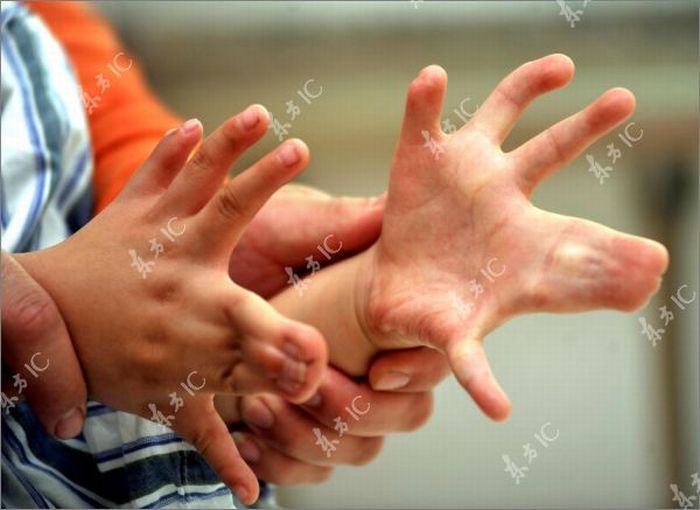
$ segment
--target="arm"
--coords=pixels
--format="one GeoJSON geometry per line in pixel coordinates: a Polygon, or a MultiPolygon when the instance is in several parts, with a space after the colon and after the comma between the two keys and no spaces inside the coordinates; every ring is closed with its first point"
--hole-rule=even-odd
{"type": "Polygon", "coordinates": [[[266,133],[268,118],[262,107],[252,106],[214,131],[188,162],[188,156],[201,138],[201,123],[191,120],[164,137],[145,164],[113,203],[71,238],[48,249],[17,256],[18,262],[51,294],[67,323],[87,381],[90,395],[113,408],[144,416],[164,425],[171,426],[195,446],[225,482],[247,504],[258,498],[254,475],[240,458],[227,429],[213,405],[213,394],[275,393],[290,401],[302,402],[314,395],[327,364],[326,346],[321,336],[312,328],[280,316],[264,299],[233,284],[228,274],[228,259],[245,226],[274,191],[301,171],[308,161],[308,148],[298,140],[289,140],[222,187],[218,184],[235,160],[266,133]],[[180,404],[173,405],[172,392],[179,392],[180,404]],[[186,381],[190,397],[179,389],[186,381]]]}
{"type": "Polygon", "coordinates": [[[360,323],[365,304],[359,297],[357,286],[363,281],[358,274],[370,258],[374,247],[364,252],[322,270],[304,281],[306,285],[302,295],[291,285],[270,300],[271,304],[283,314],[305,323],[312,324],[323,333],[328,343],[333,365],[351,376],[367,375],[370,360],[379,350],[371,340],[364,324],[360,323]]]}

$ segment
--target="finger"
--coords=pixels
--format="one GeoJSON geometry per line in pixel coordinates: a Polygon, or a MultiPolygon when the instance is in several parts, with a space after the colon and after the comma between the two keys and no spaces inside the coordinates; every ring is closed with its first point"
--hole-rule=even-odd
{"type": "Polygon", "coordinates": [[[628,311],[636,310],[644,306],[661,285],[661,275],[667,270],[669,257],[666,248],[658,242],[619,232],[591,221],[570,218],[563,221],[566,226],[562,229],[561,218],[557,217],[541,226],[543,232],[557,232],[557,244],[548,257],[547,267],[537,285],[528,292],[529,311],[570,312],[606,308],[628,311]]]}
{"type": "Polygon", "coordinates": [[[335,426],[336,416],[347,416],[352,424],[351,434],[356,436],[371,437],[381,436],[389,433],[413,431],[425,424],[433,412],[433,397],[430,391],[401,393],[374,391],[366,383],[358,384],[340,372],[329,367],[320,388],[315,395],[300,407],[315,419],[330,428],[335,426]]]}
{"type": "Polygon", "coordinates": [[[409,87],[406,100],[404,117],[401,132],[401,142],[409,144],[423,144],[425,140],[425,133],[435,138],[439,138],[442,134],[440,127],[440,120],[447,83],[447,74],[444,69],[436,65],[432,65],[423,69],[409,87]]]}
{"type": "Polygon", "coordinates": [[[250,428],[257,438],[285,454],[299,460],[325,466],[340,464],[363,465],[375,458],[382,446],[382,438],[372,437],[365,438],[352,435],[356,421],[344,413],[341,417],[350,429],[341,436],[336,430],[325,426],[302,412],[298,407],[288,403],[282,399],[271,395],[264,395],[255,397],[244,397],[241,404],[242,416],[246,425],[250,428]],[[331,446],[325,452],[318,442],[315,430],[329,441],[331,446]]]}
{"type": "Polygon", "coordinates": [[[204,140],[201,145],[182,171],[173,182],[162,200],[161,205],[173,214],[186,215],[192,214],[200,210],[221,186],[230,168],[243,152],[263,137],[267,130],[268,116],[266,109],[260,105],[251,105],[244,111],[226,121],[204,140]]]}
{"type": "Polygon", "coordinates": [[[311,397],[318,387],[326,369],[328,357],[326,342],[320,333],[310,326],[290,320],[281,315],[268,303],[258,296],[246,292],[246,298],[240,300],[233,297],[225,303],[232,326],[240,332],[238,344],[239,358],[230,363],[230,371],[226,373],[223,378],[230,391],[240,395],[267,392],[276,393],[293,402],[301,402],[311,397]]]}
{"type": "Polygon", "coordinates": [[[192,151],[200,140],[202,135],[202,126],[198,119],[190,119],[179,127],[171,130],[162,138],[141,168],[126,185],[123,196],[136,195],[146,195],[159,194],[168,187],[183,167],[192,151]]]}
{"type": "Polygon", "coordinates": [[[572,60],[564,54],[554,54],[524,64],[517,68],[501,81],[475,114],[468,126],[476,127],[498,145],[502,144],[529,103],[538,96],[544,93],[563,86],[570,81],[574,73],[574,65],[572,60]]]}
{"type": "Polygon", "coordinates": [[[555,170],[570,162],[588,147],[631,115],[635,108],[635,98],[631,92],[623,88],[614,88],[603,94],[583,110],[561,121],[535,137],[508,155],[514,161],[518,180],[522,189],[528,196],[540,182],[555,170]]]}
{"type": "Polygon", "coordinates": [[[301,140],[293,139],[285,142],[269,154],[245,171],[228,182],[209,202],[194,219],[194,227],[201,240],[199,251],[209,252],[213,257],[220,257],[228,263],[232,251],[245,227],[273,193],[281,186],[300,173],[307,163],[309,158],[308,148],[301,140]]]}
{"type": "Polygon", "coordinates": [[[27,398],[35,414],[49,433],[63,439],[74,437],[82,430],[86,412],[87,391],[80,365],[64,322],[52,298],[24,270],[8,253],[1,253],[3,292],[1,309],[2,313],[2,361],[15,373],[21,373],[27,384],[25,389],[27,398]]]}
{"type": "Polygon", "coordinates": [[[326,263],[334,263],[366,249],[379,238],[384,211],[385,197],[359,198],[349,197],[335,198],[312,189],[291,184],[283,187],[255,217],[234,251],[229,264],[229,274],[236,283],[245,288],[253,289],[263,297],[269,298],[286,287],[288,278],[280,268],[286,266],[305,269],[309,255],[325,244],[336,252],[330,262],[324,256],[316,259],[322,266],[326,263]],[[253,274],[250,269],[249,255],[255,253],[279,254],[275,259],[277,266],[270,268],[268,277],[261,279],[259,274],[253,274]],[[261,231],[268,231],[277,234],[264,237],[254,234],[261,231]],[[298,228],[300,223],[305,224],[303,229],[298,228]]]}
{"type": "Polygon", "coordinates": [[[241,455],[248,462],[250,467],[259,479],[264,480],[269,483],[284,485],[295,485],[313,483],[320,483],[328,480],[333,471],[333,467],[317,465],[301,461],[287,455],[271,447],[264,441],[257,439],[254,434],[247,432],[234,432],[232,436],[241,455]]]}
{"type": "Polygon", "coordinates": [[[368,376],[370,384],[374,390],[383,391],[420,392],[431,390],[446,377],[450,370],[446,357],[442,352],[426,347],[382,353],[371,365],[368,376]]]}
{"type": "Polygon", "coordinates": [[[458,339],[448,343],[447,352],[450,365],[459,382],[469,393],[473,399],[486,415],[495,420],[500,421],[506,419],[510,412],[510,402],[507,396],[495,379],[490,368],[481,340],[471,339],[458,339]]]}
{"type": "Polygon", "coordinates": [[[226,426],[214,407],[210,397],[189,402],[179,410],[174,426],[176,431],[196,448],[228,487],[235,493],[239,500],[247,504],[252,504],[258,499],[259,489],[256,477],[250,468],[242,458],[226,426]]]}

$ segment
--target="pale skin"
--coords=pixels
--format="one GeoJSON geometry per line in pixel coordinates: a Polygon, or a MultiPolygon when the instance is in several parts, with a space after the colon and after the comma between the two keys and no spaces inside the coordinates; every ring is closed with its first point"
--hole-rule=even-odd
{"type": "Polygon", "coordinates": [[[302,297],[289,288],[271,301],[282,313],[316,326],[329,341],[331,363],[352,375],[364,374],[372,357],[380,350],[428,345],[446,354],[454,375],[484,412],[496,421],[507,418],[512,404],[494,378],[484,352],[483,337],[495,328],[517,314],[536,312],[570,312],[607,308],[629,311],[640,308],[658,288],[668,262],[667,250],[657,242],[618,232],[586,220],[559,215],[536,208],[530,201],[531,192],[543,179],[578,156],[583,150],[630,116],[635,108],[634,95],[620,88],[607,91],[580,112],[566,118],[511,152],[503,153],[501,145],[528,104],[539,95],[567,84],[574,74],[573,62],[565,55],[552,55],[520,66],[497,86],[469,123],[451,136],[440,131],[440,119],[447,75],[438,65],[425,68],[409,87],[403,124],[392,167],[382,231],[379,240],[365,252],[317,273],[302,297]],[[437,159],[425,145],[424,130],[446,149],[437,159]],[[476,297],[470,283],[475,279],[484,290],[476,297]],[[499,276],[491,281],[483,277],[482,269],[499,276]]]}

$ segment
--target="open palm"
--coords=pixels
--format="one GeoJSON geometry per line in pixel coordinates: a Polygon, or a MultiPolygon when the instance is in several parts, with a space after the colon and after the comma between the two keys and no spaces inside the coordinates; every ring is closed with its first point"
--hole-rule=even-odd
{"type": "Polygon", "coordinates": [[[392,168],[387,204],[381,237],[373,249],[359,287],[369,303],[362,322],[381,348],[400,348],[424,343],[446,352],[454,373],[482,409],[495,420],[507,417],[510,401],[495,381],[484,353],[481,340],[487,333],[512,316],[533,311],[564,312],[609,308],[631,311],[642,306],[657,289],[668,262],[666,248],[655,242],[621,233],[590,221],[558,215],[538,209],[528,200],[535,186],[544,178],[576,157],[587,147],[632,114],[635,103],[633,95],[625,89],[608,90],[583,110],[556,124],[513,151],[504,154],[501,145],[528,104],[538,95],[564,85],[573,77],[573,62],[564,55],[552,55],[520,66],[499,84],[468,124],[450,136],[440,130],[440,114],[448,77],[438,65],[425,68],[409,87],[404,121],[392,168]]]}

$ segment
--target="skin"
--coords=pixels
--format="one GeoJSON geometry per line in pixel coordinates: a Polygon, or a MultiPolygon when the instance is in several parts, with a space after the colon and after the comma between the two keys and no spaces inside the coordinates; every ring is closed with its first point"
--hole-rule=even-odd
{"type": "Polygon", "coordinates": [[[380,238],[370,249],[317,275],[301,299],[291,288],[272,300],[280,312],[318,327],[330,343],[331,362],[348,374],[364,374],[372,357],[380,350],[428,346],[446,354],[453,373],[483,411],[494,420],[506,419],[511,403],[494,378],[483,349],[482,337],[515,315],[536,312],[570,312],[606,308],[631,311],[642,307],[657,289],[668,262],[667,250],[657,242],[617,232],[586,220],[562,216],[536,208],[529,199],[536,185],[631,115],[635,105],[634,95],[624,89],[610,89],[581,111],[561,121],[508,154],[500,147],[527,105],[539,95],[567,84],[574,74],[573,61],[564,55],[552,55],[520,66],[498,85],[468,124],[451,136],[440,131],[440,117],[447,80],[446,72],[436,65],[424,69],[409,87],[404,120],[391,171],[385,214],[380,238]],[[424,131],[438,143],[445,143],[445,152],[436,158],[425,145],[424,131]],[[500,276],[491,283],[479,274],[488,265],[500,276]],[[477,300],[469,285],[476,278],[484,287],[477,300]]]}
{"type": "MultiPolygon", "coordinates": [[[[385,434],[415,430],[427,421],[433,410],[432,388],[447,376],[446,359],[431,349],[421,348],[382,355],[373,363],[368,383],[359,384],[333,368],[328,368],[317,394],[318,404],[312,407],[291,405],[285,399],[269,394],[274,412],[272,425],[265,427],[246,424],[246,418],[260,414],[258,397],[242,398],[229,395],[216,395],[217,409],[229,428],[240,430],[233,435],[242,455],[258,478],[277,484],[315,483],[328,479],[335,465],[367,463],[378,455],[385,434]],[[347,402],[357,394],[372,408],[371,415],[346,435],[345,446],[331,458],[319,457],[317,448],[308,448],[306,433],[316,427],[332,427],[334,418],[347,402]],[[402,387],[396,387],[396,374],[401,374],[402,387]],[[248,412],[241,415],[241,406],[248,412]]],[[[236,283],[267,298],[286,287],[285,266],[300,267],[305,265],[305,258],[329,231],[344,241],[344,249],[337,257],[362,251],[376,240],[379,234],[385,202],[383,198],[335,198],[319,190],[300,185],[289,184],[277,191],[245,230],[231,257],[228,271],[236,283]]],[[[7,252],[2,252],[3,289],[2,320],[3,361],[11,373],[24,372],[24,363],[37,351],[52,361],[49,368],[30,384],[18,398],[26,396],[34,412],[50,434],[63,439],[74,437],[83,429],[87,391],[81,369],[64,321],[51,296],[7,252]]],[[[11,380],[2,389],[8,396],[15,396],[11,380]]],[[[225,151],[213,157],[226,157],[225,151]]]]}
{"type": "Polygon", "coordinates": [[[206,386],[193,397],[188,397],[173,422],[173,428],[194,445],[241,500],[249,503],[257,499],[257,480],[240,456],[213,402],[214,393],[245,394],[276,393],[293,402],[303,402],[315,393],[327,364],[327,351],[322,336],[312,327],[292,321],[277,313],[263,298],[236,285],[227,274],[231,254],[245,227],[265,202],[278,188],[298,174],[308,161],[308,149],[300,140],[289,140],[222,187],[218,184],[237,157],[266,133],[268,116],[263,107],[255,105],[227,121],[205,140],[190,161],[186,160],[201,138],[201,124],[190,122],[166,135],[120,196],[102,213],[72,237],[52,248],[15,257],[30,275],[52,295],[68,325],[92,397],[114,408],[150,417],[149,403],[155,403],[159,410],[170,410],[169,396],[193,370],[198,370],[195,385],[206,379],[206,386]],[[185,226],[184,235],[168,245],[146,280],[131,266],[127,248],[142,246],[175,216],[178,230],[185,226]]]}
{"type": "Polygon", "coordinates": [[[1,253],[2,276],[2,359],[7,368],[5,374],[21,373],[28,383],[21,395],[15,395],[12,381],[3,379],[3,392],[9,396],[25,397],[25,393],[34,413],[49,433],[63,439],[74,437],[82,430],[86,409],[87,390],[80,365],[74,350],[65,324],[52,298],[7,252],[1,253]],[[23,365],[37,352],[42,353],[41,360],[50,359],[49,367],[35,380],[23,365]]]}

